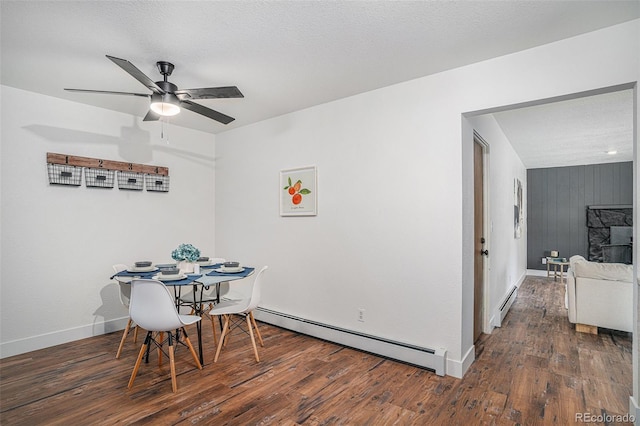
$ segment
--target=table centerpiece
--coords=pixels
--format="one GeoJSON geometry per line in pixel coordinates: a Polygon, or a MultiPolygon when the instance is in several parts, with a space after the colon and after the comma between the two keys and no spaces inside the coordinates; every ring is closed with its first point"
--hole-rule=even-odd
{"type": "Polygon", "coordinates": [[[177,260],[179,269],[183,273],[193,273],[195,268],[196,262],[200,256],[200,250],[192,245],[193,244],[181,243],[176,249],[172,251],[171,255],[172,259],[177,260]]]}

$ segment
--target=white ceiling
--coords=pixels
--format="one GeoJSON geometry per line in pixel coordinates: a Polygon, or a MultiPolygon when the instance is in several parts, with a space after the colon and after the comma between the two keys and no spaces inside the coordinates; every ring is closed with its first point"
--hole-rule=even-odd
{"type": "MultiPolygon", "coordinates": [[[[17,1],[1,0],[1,84],[144,117],[149,107],[146,98],[64,92],[63,88],[74,88],[146,93],[146,88],[106,58],[106,54],[129,60],[153,80],[162,80],[154,64],[160,60],[171,61],[176,67],[169,80],[182,88],[237,85],[246,98],[197,101],[237,119],[226,126],[186,110],[170,120],[173,124],[215,133],[385,86],[581,34],[640,17],[640,1],[389,1],[17,1]]],[[[599,102],[597,96],[567,105],[539,106],[495,115],[528,167],[548,167],[539,154],[560,147],[573,152],[587,142],[594,151],[603,151],[593,133],[607,133],[612,122],[604,115],[610,110],[612,117],[629,103],[629,96],[612,95],[599,102]],[[594,117],[593,111],[600,111],[601,126],[578,138],[572,129],[585,129],[585,116],[594,117]],[[552,126],[539,123],[565,123],[560,132],[551,134],[552,126]],[[585,115],[571,113],[578,107],[589,113],[585,115]],[[550,144],[540,149],[543,140],[550,144]]],[[[629,124],[614,122],[615,137],[631,147],[629,124]]],[[[560,152],[555,158],[568,157],[560,152]]]]}
{"type": "Polygon", "coordinates": [[[633,90],[630,89],[523,108],[509,110],[493,114],[500,127],[527,169],[606,163],[626,161],[633,161],[633,90]]]}

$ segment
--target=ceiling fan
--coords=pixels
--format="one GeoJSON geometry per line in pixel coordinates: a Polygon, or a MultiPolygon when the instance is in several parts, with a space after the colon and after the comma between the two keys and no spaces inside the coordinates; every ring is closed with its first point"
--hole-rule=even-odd
{"type": "Polygon", "coordinates": [[[156,64],[159,71],[164,77],[163,81],[154,82],[130,62],[126,60],[107,55],[105,56],[153,92],[150,94],[94,90],[65,88],[66,91],[135,96],[150,98],[150,109],[142,121],[154,121],[159,120],[161,116],[172,116],[178,114],[181,108],[186,109],[225,124],[232,122],[234,118],[191,101],[193,100],[204,99],[227,98],[243,98],[243,95],[236,86],[188,89],[180,89],[174,84],[168,81],[168,77],[173,73],[174,65],[166,61],[158,61],[156,64]]]}

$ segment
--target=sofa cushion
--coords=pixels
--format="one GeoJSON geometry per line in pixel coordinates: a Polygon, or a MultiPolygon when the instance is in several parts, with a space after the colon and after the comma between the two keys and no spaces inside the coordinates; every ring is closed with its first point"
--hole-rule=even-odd
{"type": "Polygon", "coordinates": [[[605,280],[631,282],[633,273],[633,266],[619,263],[602,263],[578,260],[573,263],[572,268],[576,277],[580,277],[605,280]]]}

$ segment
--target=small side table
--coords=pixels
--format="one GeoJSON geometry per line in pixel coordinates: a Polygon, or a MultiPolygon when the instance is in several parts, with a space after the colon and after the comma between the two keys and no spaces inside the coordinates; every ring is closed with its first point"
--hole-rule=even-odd
{"type": "Polygon", "coordinates": [[[551,277],[552,272],[555,282],[559,276],[561,283],[564,283],[564,267],[570,265],[566,258],[555,258],[547,257],[547,277],[551,277]],[[550,268],[551,264],[553,267],[553,272],[550,268]]]}

